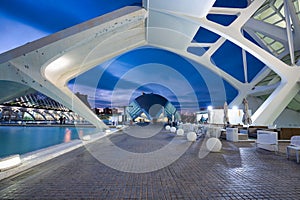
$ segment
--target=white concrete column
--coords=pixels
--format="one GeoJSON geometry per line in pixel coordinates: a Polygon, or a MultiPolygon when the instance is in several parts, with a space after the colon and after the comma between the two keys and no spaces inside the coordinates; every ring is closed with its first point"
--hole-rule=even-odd
{"type": "MultiPolygon", "coordinates": [[[[288,82],[282,82],[275,90],[265,101],[251,117],[254,125],[270,125],[274,123],[274,122],[277,118],[287,106],[299,91],[300,87],[299,86],[298,79],[296,79],[292,74],[288,82]]],[[[300,70],[295,70],[296,72],[294,72],[299,74],[300,70]]]]}
{"type": "Polygon", "coordinates": [[[229,26],[225,27],[207,20],[203,18],[193,19],[198,22],[199,22],[200,26],[212,31],[229,40],[247,51],[267,65],[271,69],[278,74],[281,78],[282,83],[261,106],[252,117],[252,121],[257,124],[261,124],[266,125],[272,124],[275,120],[286,107],[290,102],[295,95],[299,90],[298,82],[300,75],[299,71],[295,67],[291,67],[287,65],[277,58],[271,54],[250,41],[245,38],[240,31],[242,27],[253,14],[263,3],[262,1],[254,1],[247,8],[242,11],[240,17],[236,20],[229,26]]]}
{"type": "Polygon", "coordinates": [[[62,104],[77,113],[98,128],[107,128],[107,126],[67,87],[68,81],[95,66],[120,54],[145,44],[145,19],[146,11],[138,7],[127,7],[61,31],[25,45],[6,53],[0,55],[0,69],[1,71],[0,80],[9,80],[18,82],[37,90],[62,104]],[[50,64],[62,58],[61,62],[57,62],[52,66],[50,64]]]}

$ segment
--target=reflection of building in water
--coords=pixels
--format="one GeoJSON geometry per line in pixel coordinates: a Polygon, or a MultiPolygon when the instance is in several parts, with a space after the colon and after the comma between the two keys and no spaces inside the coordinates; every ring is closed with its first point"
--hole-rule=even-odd
{"type": "Polygon", "coordinates": [[[157,122],[180,121],[180,115],[177,111],[177,110],[172,103],[167,100],[167,99],[160,95],[151,93],[152,94],[147,94],[143,93],[142,95],[138,97],[130,103],[126,110],[126,113],[131,117],[133,121],[140,122],[157,122]]]}
{"type": "Polygon", "coordinates": [[[68,128],[67,127],[65,131],[64,142],[66,143],[71,141],[71,133],[72,133],[70,129],[68,128]]]}
{"type": "Polygon", "coordinates": [[[79,133],[78,134],[80,139],[82,139],[83,135],[83,130],[79,130],[79,133]]]}

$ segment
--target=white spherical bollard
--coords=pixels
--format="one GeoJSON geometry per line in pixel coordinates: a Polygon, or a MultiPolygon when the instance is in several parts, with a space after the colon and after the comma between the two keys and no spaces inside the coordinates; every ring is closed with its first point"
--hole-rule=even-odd
{"type": "Polygon", "coordinates": [[[116,128],[118,129],[122,129],[123,126],[121,125],[117,125],[116,128]]]}
{"type": "Polygon", "coordinates": [[[180,129],[177,130],[177,135],[179,136],[183,136],[184,134],[184,130],[180,128],[180,129]]]}
{"type": "Polygon", "coordinates": [[[219,152],[221,150],[222,146],[222,145],[221,141],[217,138],[209,138],[206,143],[206,146],[209,151],[214,152],[219,152]]]}
{"type": "Polygon", "coordinates": [[[82,137],[82,140],[84,141],[88,141],[92,138],[91,137],[90,135],[86,135],[82,137]]]}
{"type": "Polygon", "coordinates": [[[168,125],[164,128],[168,131],[169,131],[171,127],[168,125]]]}
{"type": "Polygon", "coordinates": [[[170,130],[170,132],[175,133],[176,131],[176,127],[171,127],[170,130]]]}
{"type": "Polygon", "coordinates": [[[197,137],[196,133],[194,132],[189,132],[187,135],[187,140],[190,141],[196,141],[197,137]]]}

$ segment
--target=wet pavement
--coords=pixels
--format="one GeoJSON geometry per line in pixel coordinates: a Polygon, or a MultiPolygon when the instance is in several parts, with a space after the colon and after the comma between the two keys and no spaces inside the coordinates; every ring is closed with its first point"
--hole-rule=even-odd
{"type": "MultiPolygon", "coordinates": [[[[106,139],[99,140],[87,146],[82,147],[46,162],[21,173],[0,181],[0,199],[300,199],[300,165],[295,162],[295,155],[291,154],[291,159],[287,160],[285,153],[285,147],[288,143],[280,144],[279,153],[258,149],[250,142],[229,142],[222,140],[223,147],[221,152],[216,153],[200,154],[205,146],[205,138],[201,138],[193,143],[187,142],[184,137],[177,137],[163,130],[149,138],[137,138],[133,135],[127,134],[129,130],[109,136],[109,146],[115,146],[129,153],[124,155],[121,151],[118,155],[120,162],[115,162],[115,165],[129,165],[132,171],[128,172],[119,166],[108,166],[99,161],[103,154],[108,155],[103,148],[107,143],[106,139]],[[134,171],[135,167],[142,162],[146,162],[147,156],[151,156],[153,152],[159,152],[161,156],[151,162],[147,172],[134,171]],[[167,159],[175,155],[176,151],[183,151],[182,155],[173,161],[167,159]],[[173,151],[159,151],[164,147],[172,144],[173,151]],[[142,154],[146,156],[136,159],[135,156],[142,154]],[[156,169],[163,162],[166,166],[156,169]],[[180,148],[184,146],[189,148],[180,148]],[[164,161],[161,158],[166,157],[164,161]]],[[[117,159],[117,153],[112,151],[112,159],[117,159]]]]}

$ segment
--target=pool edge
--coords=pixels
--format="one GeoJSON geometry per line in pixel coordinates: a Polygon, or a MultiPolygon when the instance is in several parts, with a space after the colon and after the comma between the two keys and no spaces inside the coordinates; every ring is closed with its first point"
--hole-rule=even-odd
{"type": "Polygon", "coordinates": [[[49,147],[42,150],[39,150],[21,155],[21,158],[22,162],[20,165],[10,169],[3,171],[0,172],[0,181],[22,172],[40,164],[67,153],[84,146],[85,145],[91,143],[108,136],[114,133],[121,131],[123,129],[117,129],[107,133],[105,133],[99,134],[88,141],[83,141],[79,139],[71,141],[72,142],[64,143],[60,144],[49,147]]]}

